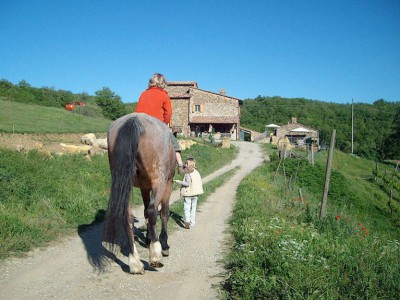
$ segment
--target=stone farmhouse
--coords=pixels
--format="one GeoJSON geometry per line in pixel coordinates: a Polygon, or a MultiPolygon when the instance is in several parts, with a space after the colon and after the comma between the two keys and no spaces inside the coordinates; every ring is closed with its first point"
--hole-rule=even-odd
{"type": "Polygon", "coordinates": [[[207,136],[213,132],[215,138],[219,138],[228,137],[232,140],[239,140],[240,116],[240,107],[242,100],[232,97],[226,95],[225,90],[221,89],[219,93],[210,92],[198,88],[197,82],[191,81],[182,81],[178,82],[168,82],[167,91],[171,99],[173,114],[171,122],[172,131],[180,135],[187,136],[207,136]]]}

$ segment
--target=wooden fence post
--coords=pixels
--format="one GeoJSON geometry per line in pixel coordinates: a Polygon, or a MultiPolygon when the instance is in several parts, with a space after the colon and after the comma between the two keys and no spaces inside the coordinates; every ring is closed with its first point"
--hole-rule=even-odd
{"type": "Polygon", "coordinates": [[[391,206],[393,194],[392,190],[390,190],[390,195],[389,200],[387,204],[389,208],[390,213],[392,216],[393,211],[392,204],[391,206]]]}
{"type": "Polygon", "coordinates": [[[302,191],[300,187],[299,189],[299,199],[302,204],[304,204],[304,200],[302,195],[302,191]]]}
{"type": "Polygon", "coordinates": [[[335,128],[332,132],[331,142],[328,156],[327,165],[326,171],[325,184],[322,201],[321,203],[320,212],[319,218],[321,219],[325,218],[327,209],[326,207],[327,205],[327,197],[329,189],[330,176],[331,170],[331,166],[333,157],[333,153],[335,142],[335,138],[336,132],[335,128]]]}
{"type": "Polygon", "coordinates": [[[312,143],[311,146],[311,164],[314,165],[314,151],[312,143]]]}

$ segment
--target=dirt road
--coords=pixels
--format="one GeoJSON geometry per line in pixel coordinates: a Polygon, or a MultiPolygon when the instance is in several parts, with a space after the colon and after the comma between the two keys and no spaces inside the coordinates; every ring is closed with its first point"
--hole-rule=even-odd
{"type": "MultiPolygon", "coordinates": [[[[147,268],[145,275],[132,275],[127,272],[127,258],[120,253],[115,261],[103,256],[101,243],[102,233],[102,225],[93,226],[82,233],[78,229],[78,234],[45,249],[32,252],[27,258],[6,260],[0,267],[0,299],[214,299],[218,298],[218,288],[213,288],[222,281],[223,266],[220,261],[223,257],[224,243],[228,237],[226,222],[233,207],[237,186],[243,178],[262,162],[262,154],[257,144],[245,142],[236,142],[241,152],[231,164],[204,178],[204,183],[237,166],[241,167],[232,178],[214,192],[198,210],[196,217],[196,227],[189,230],[180,228],[169,235],[170,256],[163,259],[164,267],[155,270],[148,267],[148,250],[136,242],[141,258],[147,268]]],[[[143,222],[143,210],[139,208],[134,211],[139,221],[135,226],[139,227],[143,222]]],[[[171,202],[177,201],[179,197],[178,191],[171,195],[171,202]]]]}

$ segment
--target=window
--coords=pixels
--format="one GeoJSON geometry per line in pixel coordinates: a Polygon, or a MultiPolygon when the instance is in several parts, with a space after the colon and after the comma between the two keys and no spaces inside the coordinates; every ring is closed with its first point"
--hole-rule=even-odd
{"type": "Polygon", "coordinates": [[[203,112],[203,105],[201,104],[192,104],[192,113],[199,113],[203,112]]]}

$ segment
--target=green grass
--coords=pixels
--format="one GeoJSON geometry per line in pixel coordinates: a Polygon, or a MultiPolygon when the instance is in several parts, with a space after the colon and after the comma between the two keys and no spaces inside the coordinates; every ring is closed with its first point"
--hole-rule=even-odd
{"type": "Polygon", "coordinates": [[[12,254],[19,254],[30,250],[34,247],[41,246],[46,242],[55,239],[64,233],[73,231],[79,224],[91,222],[93,217],[99,208],[105,208],[108,200],[109,180],[109,170],[106,156],[94,156],[91,161],[84,160],[82,156],[76,155],[55,156],[51,159],[35,151],[31,151],[27,153],[21,153],[0,149],[0,258],[4,258],[12,254]]]}
{"type": "MultiPolygon", "coordinates": [[[[107,155],[93,156],[91,161],[84,159],[82,155],[69,155],[48,157],[36,151],[23,153],[0,148],[0,260],[7,257],[21,255],[36,247],[45,246],[47,242],[54,240],[65,234],[75,233],[79,226],[94,223],[94,216],[100,211],[106,209],[109,197],[110,177],[107,155]]],[[[183,155],[194,155],[199,163],[199,168],[204,176],[230,162],[237,153],[237,149],[219,149],[207,144],[201,144],[184,151],[183,155]],[[224,158],[218,159],[219,155],[224,158]]],[[[142,203],[139,192],[134,200],[142,203]]],[[[139,189],[134,189],[135,194],[139,189]]]]}
{"type": "MultiPolygon", "coordinates": [[[[10,101],[4,101],[0,100],[0,132],[13,133],[33,133],[37,134],[44,133],[75,133],[92,132],[96,133],[101,132],[105,132],[112,121],[100,117],[94,118],[89,117],[77,113],[58,108],[24,104],[10,101]]],[[[86,108],[80,108],[83,110],[86,108]]]]}
{"type": "Polygon", "coordinates": [[[309,171],[308,167],[300,168],[296,180],[289,185],[290,174],[293,179],[298,169],[298,161],[290,162],[286,160],[283,168],[287,177],[283,177],[283,170],[275,177],[276,163],[265,164],[243,180],[238,189],[237,202],[230,222],[234,241],[231,251],[226,259],[227,279],[224,283],[226,298],[233,299],[396,299],[400,291],[400,256],[399,229],[385,207],[386,200],[379,188],[369,181],[370,165],[366,166],[355,157],[341,157],[342,153],[335,153],[335,168],[331,179],[333,187],[328,199],[328,215],[322,222],[318,217],[322,194],[320,169],[325,170],[317,165],[309,171]],[[298,187],[302,187],[304,202],[299,201],[298,187]],[[344,164],[348,164],[346,168],[340,168],[344,164]]]}

